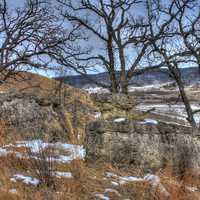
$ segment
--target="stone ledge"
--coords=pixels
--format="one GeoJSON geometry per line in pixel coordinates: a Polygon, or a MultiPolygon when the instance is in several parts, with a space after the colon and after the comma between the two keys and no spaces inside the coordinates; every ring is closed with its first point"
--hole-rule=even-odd
{"type": "Polygon", "coordinates": [[[168,164],[172,165],[176,172],[180,172],[188,168],[195,170],[200,168],[200,146],[199,131],[195,130],[191,127],[187,126],[183,126],[173,123],[158,122],[158,124],[143,124],[139,121],[129,120],[125,120],[121,122],[114,122],[113,120],[107,121],[100,120],[89,124],[86,133],[86,139],[85,143],[87,154],[87,160],[96,160],[101,159],[122,165],[133,164],[138,166],[146,170],[152,170],[159,169],[168,164]]]}

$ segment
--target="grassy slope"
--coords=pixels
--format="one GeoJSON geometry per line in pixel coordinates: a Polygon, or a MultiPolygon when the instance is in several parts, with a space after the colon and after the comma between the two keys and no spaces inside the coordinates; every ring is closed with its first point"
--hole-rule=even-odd
{"type": "MultiPolygon", "coordinates": [[[[23,184],[15,184],[10,181],[10,177],[15,173],[22,171],[26,171],[31,168],[30,163],[12,157],[10,158],[0,158],[0,200],[29,200],[37,198],[38,200],[55,199],[64,200],[68,199],[73,200],[82,199],[80,200],[98,199],[93,196],[97,193],[103,193],[104,189],[112,187],[110,179],[105,179],[104,172],[110,171],[120,175],[144,175],[139,173],[140,169],[129,169],[123,170],[117,169],[110,165],[102,163],[90,164],[89,165],[82,161],[78,161],[67,165],[60,166],[61,170],[71,171],[76,178],[72,180],[58,180],[56,190],[43,185],[36,187],[27,186],[23,184]],[[12,193],[8,191],[13,188],[17,188],[17,193],[12,193]]],[[[0,91],[21,91],[47,97],[54,97],[60,94],[55,93],[59,83],[53,80],[35,74],[27,73],[23,74],[28,80],[26,82],[22,82],[11,80],[7,83],[0,86],[0,91]]],[[[120,197],[114,194],[107,195],[113,200],[126,199],[149,200],[165,199],[160,196],[157,192],[157,188],[151,188],[149,185],[137,183],[133,183],[114,188],[122,195],[120,197]]],[[[199,196],[184,190],[181,185],[186,183],[178,181],[168,170],[163,170],[159,175],[161,178],[163,184],[172,195],[169,199],[178,200],[198,200],[199,196]]],[[[93,103],[87,93],[69,86],[63,86],[61,94],[68,93],[68,98],[65,98],[67,102],[79,100],[84,106],[93,106],[93,103]]],[[[199,184],[192,181],[194,180],[186,181],[187,185],[193,185],[198,186],[199,184]]]]}
{"type": "Polygon", "coordinates": [[[61,93],[67,92],[70,97],[79,99],[82,103],[91,104],[91,101],[89,95],[85,92],[79,89],[71,87],[72,86],[66,85],[61,85],[58,81],[36,74],[32,73],[22,72],[14,79],[12,78],[8,79],[5,83],[0,85],[0,91],[4,92],[9,91],[13,92],[16,91],[35,94],[39,96],[45,97],[49,97],[54,95],[54,97],[59,95],[60,93],[59,89],[62,88],[61,93]]]}
{"type": "MultiPolygon", "coordinates": [[[[77,135],[80,134],[83,141],[84,137],[83,132],[85,129],[86,123],[93,118],[93,114],[96,109],[88,93],[81,90],[64,84],[60,85],[60,82],[40,75],[31,73],[23,72],[18,75],[15,79],[11,78],[6,81],[6,83],[0,85],[0,92],[14,92],[27,93],[31,94],[47,99],[47,100],[52,99],[56,99],[60,101],[64,106],[65,115],[63,122],[67,126],[67,130],[75,127],[73,135],[76,135],[76,137],[72,136],[70,139],[75,143],[77,143],[77,135]],[[87,113],[83,112],[87,110],[87,113]],[[73,119],[76,118],[76,120],[73,119]]],[[[57,127],[57,124],[50,124],[49,127],[57,127]]],[[[69,132],[73,132],[70,129],[69,132]]],[[[4,128],[9,128],[8,126],[4,128]]],[[[1,135],[2,130],[0,134],[1,135]]]]}

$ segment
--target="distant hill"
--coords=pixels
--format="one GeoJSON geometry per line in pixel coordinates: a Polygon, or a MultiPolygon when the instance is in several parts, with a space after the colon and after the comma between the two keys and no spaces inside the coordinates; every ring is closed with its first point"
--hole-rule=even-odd
{"type": "MultiPolygon", "coordinates": [[[[161,69],[163,70],[148,72],[144,73],[144,74],[133,77],[130,83],[133,86],[141,86],[157,84],[161,84],[169,82],[172,82],[173,80],[170,76],[170,75],[167,69],[161,69]]],[[[54,79],[61,80],[65,83],[79,88],[84,88],[94,86],[96,85],[94,84],[85,77],[80,75],[74,75],[76,76],[57,77],[54,79]]],[[[199,84],[200,82],[200,75],[198,72],[198,68],[192,67],[190,68],[184,68],[180,69],[184,82],[188,85],[195,84],[199,84]]],[[[102,73],[91,75],[89,75],[90,78],[95,80],[96,81],[109,84],[109,80],[108,73],[104,72],[106,73],[102,73]]]]}

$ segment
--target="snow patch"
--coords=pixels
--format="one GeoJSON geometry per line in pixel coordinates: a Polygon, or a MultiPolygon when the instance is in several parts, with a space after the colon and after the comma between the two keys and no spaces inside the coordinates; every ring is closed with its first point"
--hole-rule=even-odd
{"type": "Polygon", "coordinates": [[[104,193],[114,193],[118,196],[122,196],[121,195],[117,190],[110,188],[106,188],[104,191],[104,193]]]}
{"type": "Polygon", "coordinates": [[[145,180],[143,178],[139,178],[131,176],[123,176],[125,177],[120,177],[120,180],[126,182],[140,182],[145,180]]]}
{"type": "Polygon", "coordinates": [[[125,118],[117,118],[113,120],[115,121],[113,122],[118,123],[123,122],[127,119],[125,118]]]}
{"type": "Polygon", "coordinates": [[[86,88],[82,88],[85,90],[90,94],[92,94],[99,93],[99,94],[103,93],[107,93],[110,92],[106,89],[101,87],[90,87],[86,88]]]}
{"type": "Polygon", "coordinates": [[[173,84],[173,82],[166,82],[168,83],[158,84],[160,83],[156,84],[141,86],[130,86],[128,89],[129,92],[135,92],[139,91],[137,92],[143,91],[141,92],[156,90],[164,87],[169,86],[173,84]]]}
{"type": "Polygon", "coordinates": [[[98,197],[100,199],[105,200],[109,200],[111,199],[103,194],[95,194],[95,197],[98,197]]]}
{"type": "Polygon", "coordinates": [[[150,174],[147,174],[143,179],[149,182],[151,185],[156,186],[160,183],[160,178],[158,176],[150,174]]]}
{"type": "Polygon", "coordinates": [[[27,157],[27,154],[24,155],[21,153],[13,151],[10,151],[5,148],[10,147],[14,147],[18,148],[20,147],[24,147],[29,149],[31,153],[35,154],[39,154],[47,148],[54,148],[54,149],[67,151],[70,154],[68,155],[59,155],[55,157],[54,157],[50,155],[46,157],[47,161],[51,160],[52,161],[63,163],[68,163],[76,159],[84,159],[86,154],[84,147],[81,145],[76,145],[58,142],[56,143],[46,143],[39,139],[38,140],[22,141],[17,141],[16,144],[13,144],[5,145],[4,148],[0,148],[0,156],[7,156],[8,154],[12,154],[12,153],[16,155],[16,157],[21,158],[30,158],[30,157],[34,159],[41,159],[39,156],[35,155],[28,155],[27,157]]]}
{"type": "Polygon", "coordinates": [[[115,182],[116,181],[111,181],[111,184],[114,186],[119,186],[119,183],[115,182]]]}
{"type": "Polygon", "coordinates": [[[9,153],[6,149],[0,148],[0,156],[7,156],[8,152],[9,153]]]}
{"type": "Polygon", "coordinates": [[[153,125],[158,125],[158,121],[154,119],[144,119],[145,120],[138,123],[142,124],[153,125]]]}
{"type": "Polygon", "coordinates": [[[199,191],[197,187],[194,187],[186,186],[186,189],[191,192],[195,192],[199,191]]]}
{"type": "Polygon", "coordinates": [[[63,172],[55,171],[53,174],[53,176],[56,176],[58,178],[73,178],[72,173],[70,172],[63,172]]]}
{"type": "Polygon", "coordinates": [[[95,194],[95,197],[98,197],[100,199],[105,200],[109,200],[111,199],[103,194],[95,194]]]}
{"type": "Polygon", "coordinates": [[[9,192],[13,194],[17,194],[17,190],[13,188],[14,189],[9,189],[9,192]]]}
{"type": "Polygon", "coordinates": [[[168,197],[170,196],[169,192],[165,189],[165,187],[161,184],[160,179],[158,176],[150,174],[147,174],[144,178],[144,180],[148,181],[153,187],[158,187],[159,191],[163,194],[168,197]]]}
{"type": "Polygon", "coordinates": [[[31,185],[36,186],[41,182],[36,178],[28,176],[25,176],[21,174],[16,174],[12,177],[14,178],[9,179],[13,182],[20,181],[28,185],[31,185]]]}
{"type": "Polygon", "coordinates": [[[95,115],[95,119],[97,119],[101,118],[102,115],[101,112],[96,112],[95,115]]]}
{"type": "MultiPolygon", "coordinates": [[[[153,109],[155,109],[150,113],[157,114],[171,118],[180,120],[187,124],[188,124],[187,118],[187,114],[185,110],[185,106],[181,103],[181,104],[170,105],[166,104],[144,104],[146,103],[138,105],[137,104],[136,109],[137,109],[141,111],[147,111],[153,109]]],[[[200,105],[193,103],[191,103],[192,110],[194,111],[200,109],[200,105]]],[[[196,113],[194,116],[196,122],[199,123],[200,123],[200,113],[196,113]]]]}
{"type": "Polygon", "coordinates": [[[126,176],[119,176],[110,172],[106,172],[106,176],[108,177],[118,179],[115,181],[118,181],[120,185],[126,184],[128,182],[147,182],[153,186],[151,187],[157,187],[159,191],[167,197],[171,196],[170,195],[169,193],[162,184],[161,185],[160,178],[157,176],[152,174],[148,174],[142,178],[143,177],[126,176]]]}

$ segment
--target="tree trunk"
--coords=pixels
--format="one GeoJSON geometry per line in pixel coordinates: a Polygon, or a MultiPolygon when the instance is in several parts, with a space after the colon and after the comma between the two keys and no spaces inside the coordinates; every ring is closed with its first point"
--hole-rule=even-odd
{"type": "Polygon", "coordinates": [[[119,52],[120,64],[121,65],[120,68],[121,72],[120,70],[120,92],[124,94],[128,94],[128,83],[126,75],[126,65],[125,60],[124,51],[123,47],[119,44],[118,43],[119,48],[119,52]]]}
{"type": "Polygon", "coordinates": [[[118,93],[119,91],[118,83],[117,82],[116,75],[112,72],[110,75],[111,85],[110,92],[114,93],[118,93]]]}
{"type": "Polygon", "coordinates": [[[111,31],[109,26],[107,27],[108,31],[108,35],[107,46],[107,50],[109,61],[109,65],[107,71],[108,69],[111,83],[111,92],[116,93],[120,92],[119,91],[117,79],[115,71],[115,62],[113,48],[112,29],[111,31]]]}
{"type": "Polygon", "coordinates": [[[198,66],[198,70],[200,76],[200,54],[197,58],[198,66]]]}
{"type": "Polygon", "coordinates": [[[128,84],[126,80],[121,80],[121,93],[126,94],[128,94],[128,84]]]}
{"type": "Polygon", "coordinates": [[[183,82],[181,78],[181,75],[178,69],[177,68],[177,67],[170,66],[169,69],[170,71],[174,77],[174,79],[175,79],[178,86],[179,90],[183,103],[184,103],[188,118],[187,116],[187,118],[188,122],[192,125],[190,126],[197,127],[196,123],[194,119],[193,111],[192,110],[191,105],[187,96],[185,90],[183,82]]]}

